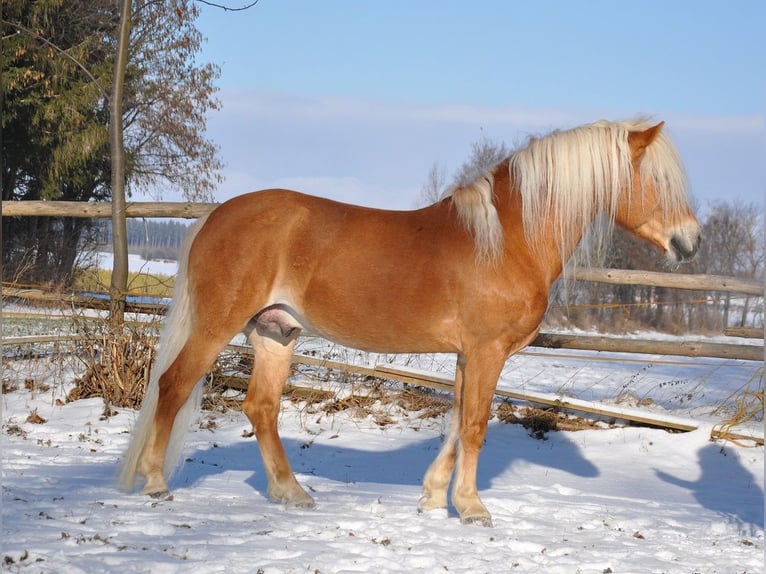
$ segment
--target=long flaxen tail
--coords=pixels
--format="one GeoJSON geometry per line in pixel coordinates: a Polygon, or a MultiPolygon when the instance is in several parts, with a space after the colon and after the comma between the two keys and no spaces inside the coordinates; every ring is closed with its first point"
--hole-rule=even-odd
{"type": "MultiPolygon", "coordinates": [[[[159,339],[157,352],[141,409],[133,429],[130,443],[122,462],[119,477],[119,483],[123,489],[131,491],[134,487],[141,455],[152,432],[159,396],[159,378],[172,364],[181,351],[189,336],[192,325],[190,314],[190,302],[188,286],[187,268],[189,251],[194,238],[207,218],[203,216],[189,231],[184,241],[174,288],[173,299],[163,325],[159,339]]],[[[167,481],[177,467],[181,456],[185,434],[192,418],[199,408],[202,394],[202,386],[201,381],[176,416],[167,449],[163,471],[167,481]]]]}

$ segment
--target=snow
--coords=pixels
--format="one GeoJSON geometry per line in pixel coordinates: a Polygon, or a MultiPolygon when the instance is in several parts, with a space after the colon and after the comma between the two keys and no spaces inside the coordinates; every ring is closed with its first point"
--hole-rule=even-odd
{"type": "MultiPolygon", "coordinates": [[[[548,432],[545,440],[532,438],[524,428],[492,419],[479,463],[478,486],[483,500],[493,515],[494,528],[461,525],[454,509],[417,514],[422,477],[436,454],[449,424],[449,414],[430,419],[382,404],[393,424],[381,428],[373,415],[348,410],[327,414],[284,400],[279,429],[297,477],[317,501],[316,509],[289,508],[268,501],[263,465],[249,423],[240,411],[203,412],[187,436],[186,462],[171,482],[172,499],[160,501],[116,489],[116,471],[137,413],[125,408],[106,419],[100,398],[65,403],[78,368],[51,358],[4,360],[3,384],[17,389],[2,394],[2,558],[1,571],[59,573],[358,573],[612,573],[719,574],[764,572],[764,448],[709,439],[711,427],[731,410],[713,415],[712,410],[763,374],[763,362],[531,349],[510,359],[498,385],[508,390],[556,394],[695,420],[700,428],[687,434],[620,424],[576,432],[548,432]]],[[[299,348],[304,353],[363,364],[392,363],[449,376],[454,366],[453,356],[382,356],[343,349],[307,338],[299,348]]],[[[145,262],[133,256],[130,269],[174,275],[175,263],[145,262]]],[[[326,382],[335,391],[349,388],[341,379],[326,382]]],[[[761,421],[746,431],[762,436],[761,421]]]]}
{"type": "MultiPolygon", "coordinates": [[[[709,441],[712,402],[761,371],[762,363],[716,360],[669,360],[649,369],[622,355],[566,359],[559,354],[532,353],[515,357],[507,366],[502,385],[533,387],[607,401],[623,392],[652,397],[651,410],[698,418],[700,429],[686,433],[620,425],[575,432],[548,432],[546,440],[533,439],[523,427],[492,419],[478,469],[481,497],[493,514],[494,528],[461,525],[453,509],[418,515],[417,506],[423,474],[438,452],[450,415],[429,419],[388,406],[393,424],[381,428],[371,415],[361,416],[350,409],[327,415],[284,400],[279,428],[298,479],[318,502],[315,509],[288,508],[268,501],[263,464],[245,416],[239,411],[203,412],[187,438],[186,462],[171,482],[172,500],[159,501],[115,488],[115,473],[136,413],[125,408],[106,420],[100,398],[65,403],[65,395],[77,371],[47,359],[10,362],[3,381],[19,389],[2,394],[2,569],[9,572],[310,573],[393,572],[648,573],[755,573],[764,571],[764,448],[709,441]],[[45,420],[42,424],[27,421],[32,411],[45,420]],[[38,381],[37,388],[24,388],[25,377],[38,381]],[[662,382],[683,381],[670,392],[662,382]],[[47,376],[51,388],[39,388],[47,376]],[[690,399],[673,400],[679,392],[690,399]]],[[[430,358],[426,369],[448,365],[447,358],[430,358]]],[[[360,361],[377,360],[362,353],[360,361]]]]}
{"type": "MultiPolygon", "coordinates": [[[[176,261],[170,260],[143,259],[142,255],[136,254],[128,254],[128,263],[129,271],[134,272],[140,272],[153,275],[176,276],[178,265],[176,261]]],[[[113,267],[114,255],[110,252],[96,252],[91,263],[99,268],[111,270],[113,267]]]]}

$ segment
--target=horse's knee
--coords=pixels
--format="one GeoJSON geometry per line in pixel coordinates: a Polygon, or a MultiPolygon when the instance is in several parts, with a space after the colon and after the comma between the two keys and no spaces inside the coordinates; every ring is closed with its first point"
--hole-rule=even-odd
{"type": "Polygon", "coordinates": [[[281,389],[271,392],[274,389],[257,389],[258,382],[254,380],[250,384],[251,387],[242,406],[243,411],[253,425],[256,432],[262,432],[274,428],[276,425],[281,404],[281,389]]]}

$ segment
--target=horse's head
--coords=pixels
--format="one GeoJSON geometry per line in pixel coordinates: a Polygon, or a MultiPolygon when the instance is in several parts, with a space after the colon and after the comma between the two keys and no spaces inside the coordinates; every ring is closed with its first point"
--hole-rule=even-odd
{"type": "Polygon", "coordinates": [[[673,262],[689,260],[695,255],[700,243],[700,226],[691,208],[686,190],[685,175],[676,151],[662,132],[663,122],[647,129],[630,132],[628,136],[633,171],[632,188],[629,193],[623,193],[617,207],[615,222],[658,248],[673,262]]]}

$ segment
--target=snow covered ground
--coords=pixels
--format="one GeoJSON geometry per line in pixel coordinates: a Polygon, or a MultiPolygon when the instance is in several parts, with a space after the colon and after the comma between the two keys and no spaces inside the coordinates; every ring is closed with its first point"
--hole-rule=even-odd
{"type": "MultiPolygon", "coordinates": [[[[298,479],[318,501],[315,510],[286,508],[268,501],[263,466],[247,420],[240,411],[202,412],[188,435],[186,461],[171,483],[173,500],[159,501],[117,490],[114,477],[136,413],[126,409],[107,419],[100,399],[64,402],[78,371],[70,362],[43,358],[4,360],[2,407],[2,517],[0,567],[4,572],[107,573],[397,573],[614,573],[719,574],[764,572],[764,448],[709,441],[710,427],[723,416],[710,413],[732,393],[762,375],[763,362],[542,350],[537,348],[509,360],[498,386],[512,390],[552,393],[694,419],[701,427],[689,434],[620,425],[575,432],[548,432],[546,440],[533,439],[523,427],[492,419],[478,470],[482,499],[493,514],[494,529],[460,525],[454,509],[420,516],[416,509],[422,477],[439,448],[450,414],[431,419],[387,405],[375,405],[392,424],[379,426],[380,417],[348,409],[328,415],[285,400],[279,427],[298,479]]],[[[319,345],[327,357],[366,364],[393,362],[449,375],[455,359],[443,356],[383,357],[319,345]]],[[[134,259],[131,266],[172,275],[176,269],[134,259]]],[[[317,352],[316,341],[306,340],[302,352],[317,352]]],[[[349,386],[337,379],[327,384],[341,391],[349,386]]],[[[762,434],[761,420],[751,430],[762,434]]]]}
{"type": "Polygon", "coordinates": [[[188,435],[187,461],[171,483],[173,500],[158,501],[116,489],[114,477],[136,413],[126,409],[105,420],[100,398],[64,403],[75,373],[70,365],[43,360],[6,362],[4,386],[18,389],[2,394],[2,570],[10,572],[295,573],[420,572],[631,573],[755,573],[764,571],[764,450],[709,440],[711,405],[722,395],[759,373],[763,363],[717,360],[660,362],[649,368],[624,356],[569,359],[541,354],[519,355],[510,362],[501,385],[535,387],[614,402],[621,396],[652,398],[649,409],[702,419],[701,429],[688,433],[624,426],[574,432],[549,432],[546,440],[533,439],[523,427],[492,420],[479,465],[479,487],[484,501],[494,516],[494,529],[461,525],[453,509],[420,516],[416,510],[422,476],[439,448],[450,415],[433,419],[381,405],[395,422],[385,427],[350,409],[332,414],[311,412],[303,405],[284,401],[280,425],[288,454],[299,479],[318,501],[315,510],[286,508],[267,499],[264,471],[255,440],[242,435],[251,429],[242,412],[204,413],[188,435]]]}
{"type": "MultiPolygon", "coordinates": [[[[157,275],[174,276],[177,271],[177,262],[170,260],[144,260],[140,254],[129,254],[128,259],[129,272],[141,272],[153,275],[157,275]]],[[[98,252],[93,255],[93,259],[90,263],[102,269],[112,270],[113,266],[113,262],[114,258],[112,252],[98,252]]]]}

